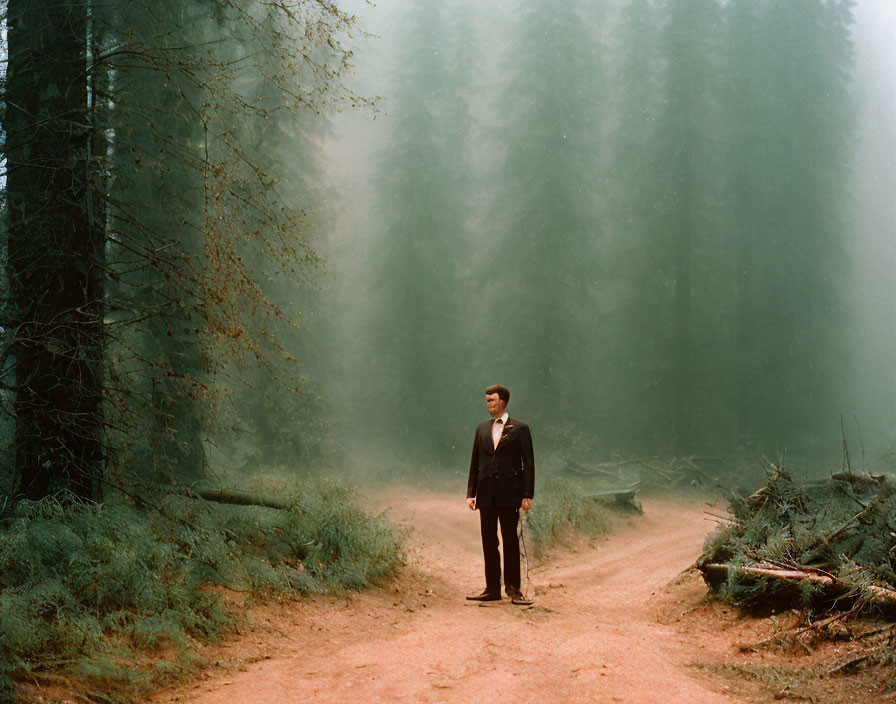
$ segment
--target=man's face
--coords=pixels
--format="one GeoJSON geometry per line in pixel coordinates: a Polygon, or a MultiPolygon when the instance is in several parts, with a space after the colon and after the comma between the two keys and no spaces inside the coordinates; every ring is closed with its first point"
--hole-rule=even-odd
{"type": "Polygon", "coordinates": [[[494,418],[502,416],[506,408],[507,404],[501,400],[498,393],[486,394],[486,403],[489,414],[494,418]]]}

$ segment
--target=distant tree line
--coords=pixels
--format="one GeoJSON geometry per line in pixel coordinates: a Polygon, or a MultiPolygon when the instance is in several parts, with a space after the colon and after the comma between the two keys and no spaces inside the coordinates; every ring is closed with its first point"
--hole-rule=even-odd
{"type": "Polygon", "coordinates": [[[848,161],[853,132],[850,88],[852,0],[625,0],[604,4],[539,0],[524,5],[433,4],[408,0],[398,9],[384,91],[388,96],[388,139],[362,188],[374,205],[362,220],[370,240],[364,255],[345,267],[362,285],[360,324],[343,333],[342,343],[354,352],[354,411],[370,440],[457,462],[469,443],[470,414],[487,383],[507,383],[544,446],[577,447],[605,453],[810,452],[830,437],[837,443],[843,391],[850,378],[845,297],[850,275],[847,253],[848,161]],[[483,55],[502,57],[490,74],[483,55]]]}

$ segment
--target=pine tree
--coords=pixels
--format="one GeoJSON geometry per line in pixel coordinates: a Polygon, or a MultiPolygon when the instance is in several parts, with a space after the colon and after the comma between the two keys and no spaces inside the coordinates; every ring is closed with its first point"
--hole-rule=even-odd
{"type": "Polygon", "coordinates": [[[651,233],[658,276],[668,298],[668,305],[662,306],[665,322],[655,330],[665,345],[665,367],[661,373],[657,393],[669,403],[664,410],[669,422],[670,448],[675,453],[689,453],[700,441],[700,419],[706,416],[709,409],[700,406],[699,388],[706,365],[700,358],[699,338],[703,321],[695,306],[699,285],[703,278],[700,263],[709,257],[705,247],[712,247],[718,234],[714,217],[714,185],[718,180],[717,152],[719,147],[718,114],[715,95],[719,82],[720,59],[719,54],[720,9],[715,0],[670,0],[666,5],[668,20],[661,42],[666,64],[662,88],[664,104],[657,136],[656,176],[664,186],[656,202],[656,229],[651,233]]]}
{"type": "Polygon", "coordinates": [[[83,498],[94,496],[97,479],[119,486],[202,478],[205,437],[217,430],[209,410],[220,401],[216,376],[237,356],[265,366],[275,354],[288,363],[295,359],[280,337],[288,318],[265,286],[271,268],[247,266],[246,261],[264,251],[284,270],[316,266],[317,257],[301,234],[300,214],[282,201],[275,167],[266,171],[262,153],[249,153],[271,113],[319,109],[330,101],[358,102],[338,81],[348,63],[338,37],[352,30],[353,19],[334,8],[302,0],[272,5],[211,0],[173,0],[149,4],[124,0],[111,3],[13,3],[9,8],[8,104],[17,103],[4,117],[9,227],[6,254],[9,353],[15,377],[15,450],[20,494],[35,499],[64,488],[83,498]]]}
{"type": "Polygon", "coordinates": [[[615,441],[611,449],[638,452],[662,452],[668,445],[668,422],[656,388],[663,372],[666,349],[656,332],[663,327],[668,297],[667,284],[656,272],[660,265],[655,238],[661,227],[657,205],[664,186],[656,170],[658,125],[662,107],[660,34],[661,22],[651,0],[633,0],[624,6],[611,51],[617,62],[609,72],[613,77],[610,93],[612,114],[617,115],[610,135],[606,183],[608,236],[603,252],[607,273],[606,285],[612,292],[601,342],[606,351],[608,369],[612,370],[606,396],[616,400],[606,422],[615,441]]]}
{"type": "Polygon", "coordinates": [[[87,2],[58,3],[51,0],[11,1],[8,6],[8,65],[5,124],[6,137],[8,218],[7,265],[12,340],[9,353],[15,358],[15,468],[19,493],[33,500],[63,489],[83,498],[92,498],[102,457],[101,441],[102,300],[99,283],[102,276],[102,243],[95,235],[95,214],[88,207],[91,198],[89,153],[90,145],[87,74],[87,2]]]}
{"type": "Polygon", "coordinates": [[[599,179],[600,127],[605,99],[600,47],[589,29],[594,24],[584,20],[584,4],[536,2],[525,7],[515,19],[510,47],[506,55],[506,86],[499,98],[505,120],[492,139],[504,152],[492,210],[493,218],[483,236],[482,258],[489,263],[483,312],[495,354],[488,358],[487,373],[513,389],[517,380],[531,395],[523,399],[532,419],[578,416],[589,432],[600,433],[602,424],[581,411],[597,407],[602,393],[602,352],[590,343],[599,335],[597,311],[603,306],[600,255],[604,232],[599,218],[602,196],[599,179]]]}
{"type": "Polygon", "coordinates": [[[372,244],[367,270],[362,274],[360,304],[365,305],[365,320],[351,344],[358,345],[363,373],[354,399],[373,438],[382,438],[440,459],[450,454],[467,400],[462,387],[444,388],[444,379],[463,380],[463,360],[469,353],[463,313],[472,295],[462,284],[465,258],[474,255],[465,225],[469,166],[465,156],[467,140],[465,100],[455,92],[465,84],[449,54],[462,38],[447,32],[447,10],[422,0],[409,6],[400,29],[402,51],[397,55],[387,110],[388,137],[375,156],[375,208],[372,214],[372,244]],[[432,423],[435,416],[445,421],[432,423]]]}
{"type": "Polygon", "coordinates": [[[111,118],[114,140],[109,198],[116,205],[110,213],[110,265],[114,273],[113,316],[116,320],[113,381],[121,396],[116,406],[147,428],[140,438],[129,437],[130,456],[136,458],[144,481],[169,481],[173,477],[192,482],[203,475],[204,451],[202,328],[205,315],[197,283],[203,268],[209,171],[207,162],[209,109],[203,84],[214,76],[193,48],[196,43],[214,36],[214,22],[204,4],[169,0],[151,5],[122,2],[109,11],[109,38],[138,58],[114,61],[115,93],[111,118]]]}
{"type": "Polygon", "coordinates": [[[809,446],[813,434],[823,438],[837,422],[836,402],[846,371],[840,331],[847,320],[842,299],[846,267],[844,213],[851,126],[847,83],[852,59],[849,35],[852,3],[821,0],[769,1],[756,7],[734,2],[727,9],[732,32],[740,35],[733,47],[732,67],[739,79],[730,104],[731,223],[740,262],[737,281],[738,419],[742,441],[761,437],[777,447],[809,446]]]}

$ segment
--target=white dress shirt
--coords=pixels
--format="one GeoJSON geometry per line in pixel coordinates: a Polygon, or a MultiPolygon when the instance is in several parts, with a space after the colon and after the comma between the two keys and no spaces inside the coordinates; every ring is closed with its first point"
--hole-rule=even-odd
{"type": "Polygon", "coordinates": [[[504,428],[509,417],[509,415],[506,411],[500,418],[493,420],[492,433],[494,449],[496,449],[498,445],[504,428]]]}

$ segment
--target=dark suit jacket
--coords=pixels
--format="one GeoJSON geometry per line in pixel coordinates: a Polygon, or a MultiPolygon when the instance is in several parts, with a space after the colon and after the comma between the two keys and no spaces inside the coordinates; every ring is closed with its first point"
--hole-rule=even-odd
{"type": "Polygon", "coordinates": [[[492,421],[488,420],[478,425],[475,433],[468,484],[467,498],[475,497],[479,506],[519,506],[523,498],[532,498],[534,491],[534,455],[529,425],[509,416],[496,449],[492,437],[492,421]]]}

